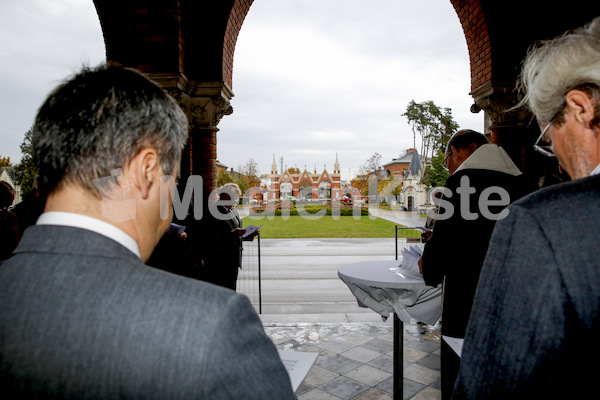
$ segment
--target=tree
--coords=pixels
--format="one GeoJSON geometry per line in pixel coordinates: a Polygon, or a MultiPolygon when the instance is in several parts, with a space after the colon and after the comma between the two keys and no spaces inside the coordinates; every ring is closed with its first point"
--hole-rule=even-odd
{"type": "Polygon", "coordinates": [[[300,170],[296,167],[292,167],[294,168],[288,168],[287,171],[289,174],[300,174],[300,170]]]}
{"type": "Polygon", "coordinates": [[[7,167],[12,167],[12,164],[10,160],[10,157],[4,157],[0,156],[0,168],[7,167]]]}
{"type": "Polygon", "coordinates": [[[368,195],[368,187],[369,177],[374,173],[378,171],[381,166],[381,160],[382,156],[376,152],[371,157],[367,159],[364,165],[360,166],[357,178],[353,180],[351,185],[361,191],[362,195],[368,195]]]}
{"type": "Polygon", "coordinates": [[[217,180],[217,184],[219,187],[222,186],[227,183],[233,182],[233,179],[229,173],[226,172],[228,171],[222,170],[218,172],[217,180]]]}
{"type": "Polygon", "coordinates": [[[25,133],[24,139],[20,146],[22,157],[20,162],[15,167],[17,178],[21,187],[23,197],[27,196],[33,189],[35,180],[38,174],[38,170],[33,161],[31,141],[32,137],[32,128],[25,133]]]}
{"type": "Polygon", "coordinates": [[[415,139],[417,132],[422,138],[420,153],[425,166],[428,166],[428,160],[438,153],[439,150],[444,150],[449,139],[458,128],[458,124],[452,118],[452,112],[450,108],[440,108],[432,101],[426,101],[419,104],[412,100],[407,107],[406,112],[402,114],[408,119],[408,122],[411,127],[415,139]]]}
{"type": "Polygon", "coordinates": [[[432,158],[432,165],[427,167],[423,179],[423,183],[431,188],[436,187],[444,186],[449,176],[449,171],[445,169],[443,165],[445,157],[444,151],[438,150],[437,154],[432,158]]]}
{"type": "Polygon", "coordinates": [[[390,173],[390,176],[386,179],[379,181],[378,186],[379,195],[384,196],[399,195],[401,191],[402,182],[400,180],[396,175],[390,173]]]}
{"type": "Polygon", "coordinates": [[[368,159],[366,161],[364,165],[360,167],[359,172],[360,175],[368,175],[379,170],[379,169],[381,165],[381,160],[382,156],[378,153],[376,152],[368,159]]]}
{"type": "Polygon", "coordinates": [[[238,166],[239,172],[239,176],[237,180],[233,181],[238,184],[242,193],[245,193],[249,188],[254,187],[260,187],[260,173],[258,169],[258,165],[254,159],[250,158],[243,166],[238,166]]]}

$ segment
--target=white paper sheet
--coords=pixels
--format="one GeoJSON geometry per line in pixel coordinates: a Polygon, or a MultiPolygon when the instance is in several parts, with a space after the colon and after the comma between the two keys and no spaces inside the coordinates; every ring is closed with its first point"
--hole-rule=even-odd
{"type": "Polygon", "coordinates": [[[300,384],[305,378],[316,359],[319,353],[317,352],[301,352],[290,350],[278,350],[281,359],[290,377],[292,385],[294,391],[296,391],[300,384]]]}
{"type": "Polygon", "coordinates": [[[442,334],[442,339],[446,342],[459,357],[461,357],[464,339],[460,338],[456,338],[443,335],[442,334]]]}

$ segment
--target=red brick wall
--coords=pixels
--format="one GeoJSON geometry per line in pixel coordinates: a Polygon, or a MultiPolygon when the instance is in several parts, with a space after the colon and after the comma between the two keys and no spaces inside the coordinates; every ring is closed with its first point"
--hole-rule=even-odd
{"type": "Polygon", "coordinates": [[[170,0],[150,2],[141,0],[133,0],[126,2],[97,1],[95,3],[103,31],[107,53],[107,60],[138,69],[144,72],[157,73],[171,73],[182,70],[184,45],[182,35],[180,0],[170,0]]]}
{"type": "Polygon", "coordinates": [[[466,39],[470,57],[471,69],[471,91],[492,79],[492,67],[491,48],[487,26],[480,2],[480,0],[451,0],[463,28],[466,39]]]}
{"type": "Polygon", "coordinates": [[[217,168],[216,164],[217,154],[217,130],[208,128],[195,130],[191,133],[189,149],[191,162],[190,175],[201,175],[203,179],[204,192],[206,197],[217,185],[217,168]]]}
{"type": "Polygon", "coordinates": [[[233,86],[233,63],[236,41],[245,18],[248,12],[250,7],[254,0],[235,0],[227,24],[224,41],[223,54],[223,81],[228,84],[231,89],[233,86]]]}

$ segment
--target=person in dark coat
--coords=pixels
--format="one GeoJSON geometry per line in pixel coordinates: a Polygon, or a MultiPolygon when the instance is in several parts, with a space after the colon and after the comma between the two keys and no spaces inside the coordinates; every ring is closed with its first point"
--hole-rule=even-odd
{"type": "Polygon", "coordinates": [[[427,240],[421,260],[421,269],[426,284],[434,287],[443,283],[442,343],[441,348],[442,399],[450,398],[461,359],[448,345],[448,338],[464,338],[466,328],[480,272],[488,246],[489,240],[496,221],[504,216],[503,208],[522,195],[523,187],[521,173],[503,149],[497,145],[489,143],[483,134],[470,130],[461,130],[454,134],[447,145],[445,161],[451,175],[446,182],[436,215],[435,227],[432,236],[427,240]]]}
{"type": "Polygon", "coordinates": [[[246,240],[250,241],[259,233],[256,231],[247,237],[243,237],[246,232],[241,219],[234,206],[238,201],[240,193],[238,186],[228,184],[218,189],[217,193],[219,200],[209,209],[207,214],[202,218],[200,232],[203,264],[201,271],[200,279],[225,287],[236,290],[238,273],[242,266],[242,257],[243,251],[242,242],[246,240]]]}

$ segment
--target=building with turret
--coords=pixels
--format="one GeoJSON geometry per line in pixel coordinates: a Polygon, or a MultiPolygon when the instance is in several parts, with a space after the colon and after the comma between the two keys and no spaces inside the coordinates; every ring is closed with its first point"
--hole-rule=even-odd
{"type": "Polygon", "coordinates": [[[393,174],[402,182],[400,192],[396,200],[399,206],[408,211],[421,210],[431,208],[430,199],[427,198],[427,187],[421,181],[423,173],[423,164],[419,155],[415,149],[409,149],[402,156],[382,166],[389,174],[393,174]]]}

